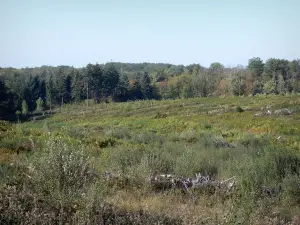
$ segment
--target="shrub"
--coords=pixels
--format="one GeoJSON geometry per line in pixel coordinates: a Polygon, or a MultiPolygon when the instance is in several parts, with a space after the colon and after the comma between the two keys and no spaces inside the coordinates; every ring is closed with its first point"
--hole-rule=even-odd
{"type": "Polygon", "coordinates": [[[300,204],[300,176],[299,176],[293,175],[295,176],[289,176],[284,179],[282,183],[283,197],[283,201],[285,205],[292,206],[299,206],[300,204]]]}
{"type": "Polygon", "coordinates": [[[198,139],[196,132],[193,130],[185,130],[187,131],[183,131],[180,135],[179,137],[180,139],[190,143],[196,142],[198,139]]]}
{"type": "Polygon", "coordinates": [[[142,144],[158,143],[162,144],[164,142],[164,138],[163,137],[151,132],[147,132],[145,133],[139,134],[135,134],[132,138],[132,139],[135,143],[142,144]]]}
{"type": "Polygon", "coordinates": [[[168,117],[168,114],[166,113],[157,112],[154,117],[154,119],[157,119],[164,118],[168,117]]]}
{"type": "Polygon", "coordinates": [[[130,130],[127,128],[115,128],[113,129],[109,129],[105,131],[106,135],[117,139],[127,139],[131,138],[132,135],[131,134],[130,130]]]}
{"type": "Polygon", "coordinates": [[[12,128],[11,124],[10,123],[6,121],[0,120],[0,134],[4,133],[5,132],[6,132],[12,128]]]}
{"type": "Polygon", "coordinates": [[[239,106],[236,107],[236,112],[239,112],[240,113],[245,111],[239,106]]]}

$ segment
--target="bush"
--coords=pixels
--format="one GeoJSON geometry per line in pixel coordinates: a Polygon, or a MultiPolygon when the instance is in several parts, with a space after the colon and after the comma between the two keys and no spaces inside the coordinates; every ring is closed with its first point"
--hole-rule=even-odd
{"type": "Polygon", "coordinates": [[[239,106],[236,107],[236,112],[239,112],[240,113],[245,111],[239,106]]]}
{"type": "Polygon", "coordinates": [[[136,134],[132,137],[132,139],[135,143],[142,144],[158,143],[161,144],[164,142],[164,138],[163,137],[158,135],[151,132],[146,132],[148,133],[136,134]]]}
{"type": "Polygon", "coordinates": [[[1,120],[0,121],[0,134],[4,133],[5,132],[6,132],[12,128],[12,126],[9,122],[1,120]]]}
{"type": "Polygon", "coordinates": [[[206,133],[201,133],[199,136],[199,143],[203,144],[204,147],[209,148],[207,147],[222,148],[233,147],[232,145],[221,137],[213,135],[214,134],[206,133]]]}
{"type": "Polygon", "coordinates": [[[180,135],[179,137],[180,139],[189,143],[193,143],[197,141],[198,139],[196,132],[193,130],[185,130],[187,131],[183,131],[180,135]]]}
{"type": "Polygon", "coordinates": [[[292,206],[299,206],[300,204],[300,176],[299,176],[293,175],[295,176],[289,176],[284,179],[282,183],[283,197],[283,201],[285,205],[292,206]]]}
{"type": "Polygon", "coordinates": [[[130,130],[127,128],[115,128],[113,129],[109,129],[105,131],[106,135],[117,139],[127,139],[131,138],[132,135],[131,134],[130,130]]]}

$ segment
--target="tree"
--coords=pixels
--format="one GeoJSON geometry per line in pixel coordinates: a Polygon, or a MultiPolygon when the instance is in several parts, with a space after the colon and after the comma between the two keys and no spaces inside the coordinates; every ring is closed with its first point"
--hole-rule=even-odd
{"type": "Polygon", "coordinates": [[[198,64],[191,64],[187,66],[186,67],[187,73],[192,74],[196,74],[200,72],[203,68],[204,67],[202,67],[198,64]]]}
{"type": "Polygon", "coordinates": [[[283,94],[286,93],[286,86],[282,75],[280,74],[279,73],[278,80],[278,92],[279,94],[283,94]]]}
{"type": "Polygon", "coordinates": [[[213,80],[211,79],[209,79],[209,74],[206,72],[199,72],[194,78],[193,82],[193,86],[194,92],[197,97],[207,97],[209,93],[213,92],[213,80]]]}
{"type": "Polygon", "coordinates": [[[14,72],[10,77],[9,75],[5,81],[6,86],[11,94],[12,101],[13,105],[13,110],[11,111],[21,110],[22,106],[22,100],[24,99],[24,95],[27,83],[24,76],[19,72],[14,72]]]}
{"type": "Polygon", "coordinates": [[[145,99],[149,99],[153,98],[153,89],[151,85],[151,81],[148,73],[146,72],[144,72],[141,77],[140,79],[141,91],[143,95],[144,100],[145,99]]]}
{"type": "MultiPolygon", "coordinates": [[[[60,102],[61,106],[65,103],[67,102],[67,97],[69,94],[67,89],[67,76],[63,66],[60,66],[56,75],[56,84],[58,95],[57,103],[58,102],[60,102]]],[[[70,81],[68,84],[69,85],[70,85],[70,81]]]]}
{"type": "Polygon", "coordinates": [[[215,62],[211,64],[209,68],[209,72],[214,75],[222,75],[224,71],[224,67],[221,63],[217,62],[215,62]]]}
{"type": "Polygon", "coordinates": [[[172,64],[169,68],[165,69],[165,73],[169,75],[167,76],[177,76],[183,73],[184,71],[184,66],[180,65],[179,66],[173,65],[172,64]]]}
{"type": "Polygon", "coordinates": [[[26,116],[28,113],[28,106],[26,101],[24,99],[22,102],[22,114],[26,116]]]}
{"type": "Polygon", "coordinates": [[[78,102],[84,99],[84,82],[83,78],[80,74],[78,70],[75,70],[71,82],[71,98],[76,102],[78,102]]]}
{"type": "Polygon", "coordinates": [[[143,94],[141,90],[140,78],[139,74],[136,79],[137,80],[133,80],[131,85],[130,92],[130,98],[134,100],[139,100],[143,99],[143,94]]]}
{"type": "Polygon", "coordinates": [[[39,94],[39,98],[40,96],[44,104],[43,107],[45,106],[46,96],[46,83],[45,79],[43,79],[40,81],[39,94]]]}
{"type": "Polygon", "coordinates": [[[269,94],[274,93],[275,89],[273,80],[270,80],[268,81],[264,84],[263,91],[264,89],[264,93],[269,94]]]}
{"type": "Polygon", "coordinates": [[[262,77],[262,75],[264,71],[264,66],[263,59],[262,61],[259,57],[255,57],[250,59],[249,58],[248,64],[248,68],[253,76],[255,80],[256,80],[260,81],[262,77]]]}
{"type": "MultiPolygon", "coordinates": [[[[91,95],[97,103],[99,103],[101,94],[103,95],[103,84],[104,76],[103,72],[103,68],[98,64],[92,65],[94,64],[88,64],[86,68],[86,76],[85,80],[86,86],[87,90],[88,88],[91,93],[91,95]]],[[[88,96],[88,91],[87,94],[88,96]]]]}
{"type": "Polygon", "coordinates": [[[28,83],[26,88],[25,89],[24,94],[24,98],[26,101],[28,105],[28,109],[31,113],[32,112],[36,109],[36,100],[39,98],[40,94],[40,80],[38,76],[33,77],[30,75],[28,83]]]}
{"type": "Polygon", "coordinates": [[[9,117],[13,110],[13,103],[10,95],[5,85],[4,79],[1,76],[0,79],[0,120],[3,119],[5,119],[9,117]]]}
{"type": "Polygon", "coordinates": [[[171,83],[172,84],[168,85],[168,98],[172,99],[176,99],[180,97],[180,91],[179,89],[175,87],[175,85],[171,83]]]}
{"type": "Polygon", "coordinates": [[[119,82],[119,77],[120,77],[119,73],[116,69],[113,63],[108,63],[104,65],[103,70],[103,77],[101,91],[103,96],[107,99],[107,97],[113,94],[116,90],[117,86],[119,82]]]}
{"type": "Polygon", "coordinates": [[[290,71],[289,64],[287,60],[275,59],[276,58],[271,58],[267,60],[264,68],[265,80],[268,81],[271,79],[272,79],[274,83],[273,88],[274,86],[274,93],[277,94],[279,93],[278,89],[279,77],[281,74],[284,82],[289,79],[290,79],[290,71]]]}
{"type": "Polygon", "coordinates": [[[52,109],[53,101],[53,97],[55,93],[56,89],[55,91],[53,80],[51,74],[46,84],[46,103],[48,107],[49,107],[51,111],[52,109]]]}
{"type": "Polygon", "coordinates": [[[164,71],[160,71],[162,70],[158,71],[154,71],[151,75],[153,81],[156,82],[162,82],[166,80],[167,80],[167,76],[164,71]]]}
{"type": "Polygon", "coordinates": [[[72,78],[71,74],[68,74],[65,79],[66,91],[65,93],[64,100],[65,103],[69,103],[71,100],[71,93],[72,89],[71,84],[72,78]]]}
{"type": "Polygon", "coordinates": [[[263,81],[255,80],[253,84],[252,93],[252,95],[254,95],[262,93],[264,90],[264,86],[262,82],[263,81]]]}
{"type": "Polygon", "coordinates": [[[190,98],[194,97],[193,88],[191,84],[189,83],[187,84],[185,84],[182,90],[182,97],[186,99],[186,98],[190,98]]]}
{"type": "Polygon", "coordinates": [[[129,80],[127,76],[128,75],[122,74],[121,73],[120,78],[119,83],[118,83],[116,91],[114,94],[113,99],[115,101],[125,101],[129,99],[130,91],[130,87],[129,80]]]}
{"type": "Polygon", "coordinates": [[[296,92],[300,92],[300,59],[296,60],[293,60],[293,61],[289,63],[289,69],[291,73],[291,76],[290,83],[292,91],[296,92]]]}
{"type": "Polygon", "coordinates": [[[234,95],[239,95],[237,96],[243,95],[245,94],[246,82],[246,77],[243,71],[238,69],[234,71],[232,80],[231,84],[232,86],[232,90],[234,95]]]}
{"type": "Polygon", "coordinates": [[[228,95],[230,91],[230,87],[229,80],[224,78],[225,79],[221,79],[218,85],[217,90],[218,95],[220,95],[224,96],[228,95]]]}
{"type": "Polygon", "coordinates": [[[44,104],[42,99],[40,96],[40,99],[39,97],[37,101],[36,99],[36,107],[37,105],[36,110],[38,112],[42,112],[43,110],[43,106],[44,104]]]}

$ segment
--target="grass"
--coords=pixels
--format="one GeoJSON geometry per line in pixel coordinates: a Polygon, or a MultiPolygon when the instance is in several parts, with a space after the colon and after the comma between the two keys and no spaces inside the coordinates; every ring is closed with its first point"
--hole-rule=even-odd
{"type": "Polygon", "coordinates": [[[203,98],[156,101],[142,101],[122,103],[92,104],[87,109],[85,105],[67,105],[45,120],[38,120],[14,125],[0,122],[0,171],[1,187],[0,204],[7,204],[7,196],[14,196],[15,204],[5,210],[0,208],[0,215],[7,221],[19,223],[23,220],[29,223],[38,223],[40,217],[52,223],[69,223],[74,224],[102,222],[108,217],[113,219],[115,224],[121,223],[153,224],[159,221],[163,224],[259,224],[290,223],[300,214],[299,200],[300,168],[300,96],[263,96],[249,97],[203,98]],[[186,193],[175,190],[160,192],[153,191],[149,181],[151,176],[161,173],[169,173],[184,177],[191,177],[200,172],[223,180],[235,176],[237,180],[237,189],[231,196],[212,192],[193,191],[186,193]],[[119,175],[121,179],[112,183],[106,182],[101,178],[94,178],[91,174],[99,176],[104,170],[119,175]],[[291,110],[291,115],[254,115],[269,110],[273,111],[284,108],[291,110]],[[32,198],[44,204],[40,204],[22,204],[32,198]],[[281,190],[270,193],[263,190],[281,190]],[[19,212],[14,207],[23,208],[19,212]],[[108,216],[106,208],[110,209],[108,216]],[[141,209],[143,214],[137,214],[141,209]]]}

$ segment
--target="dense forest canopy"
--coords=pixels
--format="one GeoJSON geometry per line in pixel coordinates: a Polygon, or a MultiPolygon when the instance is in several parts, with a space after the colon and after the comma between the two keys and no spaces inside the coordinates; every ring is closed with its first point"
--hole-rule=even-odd
{"type": "Polygon", "coordinates": [[[300,92],[300,59],[290,61],[282,59],[270,58],[264,62],[258,56],[249,60],[247,67],[239,66],[232,68],[227,68],[219,62],[212,63],[208,69],[196,63],[185,66],[160,63],[130,63],[112,62],[104,64],[89,64],[83,68],[76,68],[68,66],[44,66],[33,68],[0,68],[0,119],[15,119],[20,116],[24,117],[35,112],[41,112],[59,105],[91,99],[98,103],[102,101],[121,101],[151,99],[169,99],[199,97],[236,95],[276,94],[295,93],[300,92]]]}

